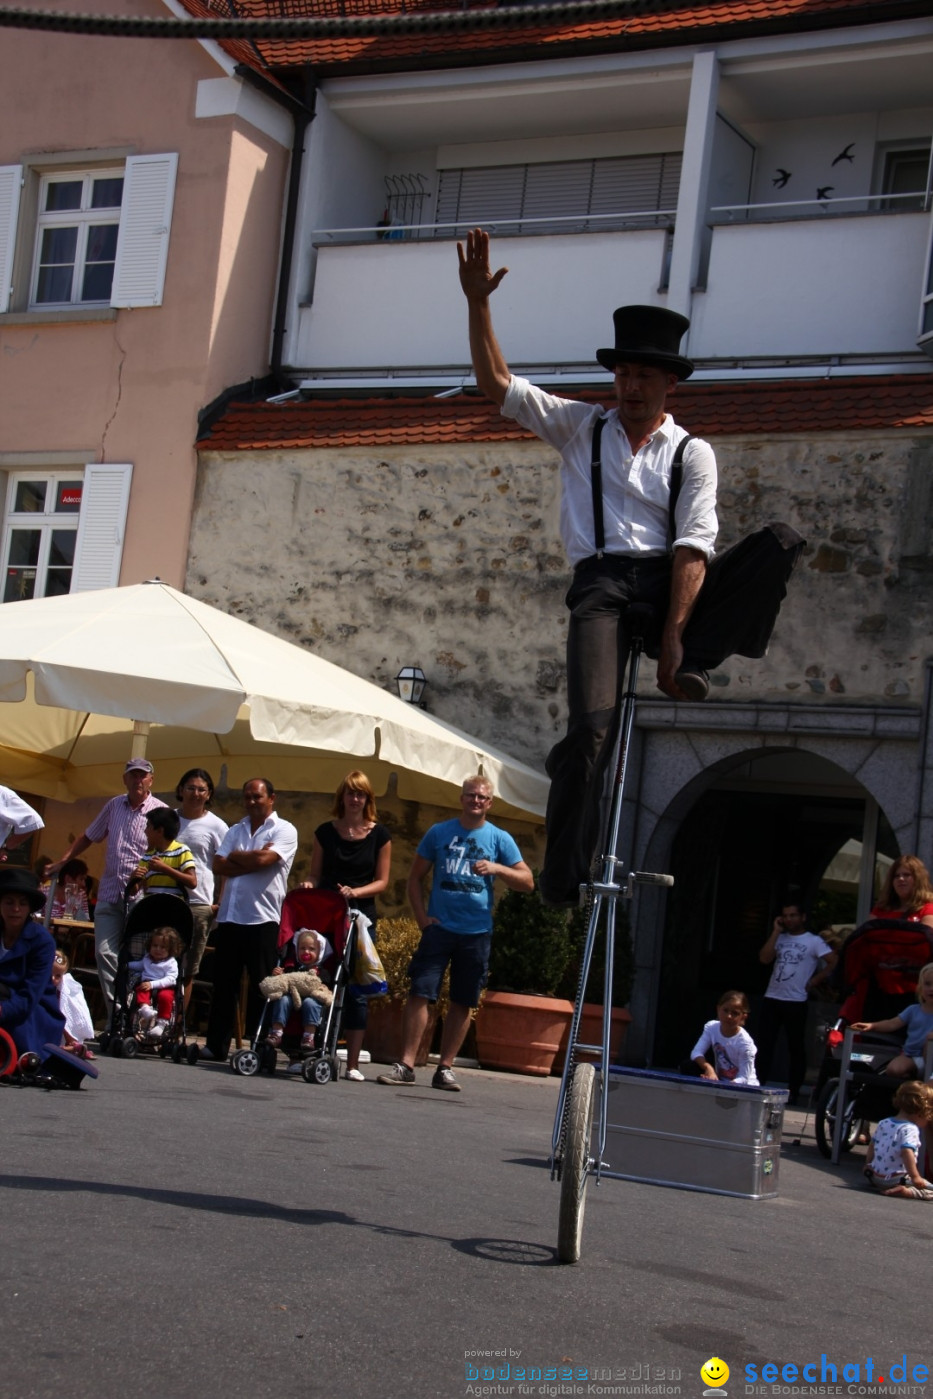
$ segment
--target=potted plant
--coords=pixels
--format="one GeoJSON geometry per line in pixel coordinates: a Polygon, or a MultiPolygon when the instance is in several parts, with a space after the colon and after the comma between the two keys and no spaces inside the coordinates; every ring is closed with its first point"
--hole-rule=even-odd
{"type": "Polygon", "coordinates": [[[478,1058],[483,1066],[545,1076],[550,1073],[572,1014],[572,1003],[556,994],[565,976],[572,949],[567,912],[545,907],[537,890],[531,895],[508,891],[496,905],[493,920],[493,933],[488,986],[477,1013],[475,1027],[478,1058]]]}
{"type": "MultiPolygon", "coordinates": [[[[410,983],[407,972],[412,956],[420,941],[421,933],[415,920],[411,916],[379,920],[376,938],[377,948],[385,970],[388,989],[386,996],[370,1002],[368,1021],[364,1045],[374,1062],[387,1063],[397,1062],[401,1055],[404,1005],[410,991],[410,983]]],[[[416,1066],[427,1063],[436,1022],[445,1013],[448,1000],[448,977],[445,976],[438,1002],[430,1010],[428,1024],[416,1057],[416,1066]]]]}

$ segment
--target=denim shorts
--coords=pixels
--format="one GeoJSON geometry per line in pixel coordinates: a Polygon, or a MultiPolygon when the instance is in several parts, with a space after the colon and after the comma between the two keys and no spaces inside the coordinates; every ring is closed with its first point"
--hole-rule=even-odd
{"type": "Polygon", "coordinates": [[[492,932],[472,935],[452,932],[433,922],[424,928],[420,942],[409,964],[408,973],[411,979],[411,994],[435,1002],[438,997],[445,970],[450,964],[450,999],[457,1004],[470,1007],[476,1006],[487,979],[492,932]]]}

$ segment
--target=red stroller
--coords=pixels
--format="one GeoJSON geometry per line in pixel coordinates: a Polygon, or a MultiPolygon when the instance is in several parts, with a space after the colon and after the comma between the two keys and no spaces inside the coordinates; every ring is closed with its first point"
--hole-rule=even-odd
{"type": "Polygon", "coordinates": [[[872,918],[855,930],[843,946],[833,979],[843,992],[839,1020],[827,1037],[827,1053],[822,1066],[814,1114],[814,1130],[821,1154],[837,1163],[841,1152],[854,1146],[863,1122],[879,1121],[890,1113],[892,1096],[899,1080],[883,1074],[884,1067],[899,1050],[903,1038],[875,1033],[855,1033],[848,1028],[852,1023],[890,1019],[896,1016],[915,995],[919,970],[933,959],[933,931],[921,923],[906,920],[872,918]]]}
{"type": "MultiPolygon", "coordinates": [[[[301,928],[312,928],[324,935],[333,950],[316,969],[323,982],[333,990],[333,1000],[316,1032],[314,1048],[300,1048],[301,1024],[296,1010],[285,1026],[285,1043],[292,1058],[301,1060],[301,1072],[305,1082],[324,1084],[339,1078],[337,1052],[344,1000],[351,977],[356,937],[355,918],[343,895],[335,891],[300,888],[287,893],[282,909],[278,945],[280,953],[301,928]]],[[[233,1052],[230,1062],[234,1072],[249,1077],[262,1070],[270,1074],[275,1072],[278,1051],[268,1040],[271,1018],[270,1003],[266,1001],[251,1046],[233,1052]]]]}

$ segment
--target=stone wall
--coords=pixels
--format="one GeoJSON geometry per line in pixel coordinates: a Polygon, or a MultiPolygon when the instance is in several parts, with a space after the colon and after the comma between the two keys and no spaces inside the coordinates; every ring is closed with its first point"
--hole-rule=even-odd
{"type": "MultiPolygon", "coordinates": [[[[563,728],[566,569],[558,533],[558,475],[554,453],[537,441],[386,448],[375,454],[357,448],[201,455],[186,587],[190,593],[302,645],[389,689],[401,664],[419,662],[429,678],[429,711],[537,766],[563,728]]],[[[931,486],[933,434],[915,433],[715,440],[720,467],[721,549],[769,519],[784,518],[807,536],[808,547],[795,576],[767,659],[730,659],[713,678],[716,699],[917,706],[922,700],[923,660],[931,649],[931,486]]],[[[654,677],[646,666],[642,684],[651,694],[654,677]]]]}

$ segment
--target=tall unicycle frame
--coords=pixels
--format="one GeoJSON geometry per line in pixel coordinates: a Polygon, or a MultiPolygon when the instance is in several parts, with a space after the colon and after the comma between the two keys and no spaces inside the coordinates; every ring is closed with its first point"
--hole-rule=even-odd
{"type": "Polygon", "coordinates": [[[552,1133],[551,1176],[560,1182],[558,1257],[561,1263],[579,1262],[587,1184],[592,1175],[598,1185],[606,1162],[612,997],[618,900],[631,900],[637,884],[671,887],[674,881],[669,874],[626,871],[618,852],[621,844],[625,780],[634,722],[639,665],[645,642],[645,633],[653,615],[651,607],[635,603],[625,612],[629,643],[624,690],[619,702],[616,738],[607,777],[607,807],[601,827],[599,877],[580,889],[586,900],[587,926],[576,997],[552,1133]],[[596,943],[602,934],[605,939],[602,1031],[599,1043],[582,1043],[580,1036],[582,1014],[596,943]]]}

